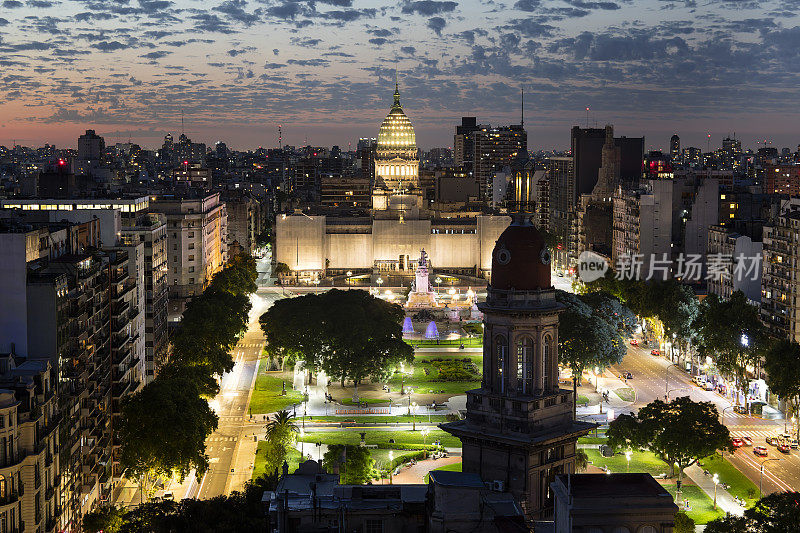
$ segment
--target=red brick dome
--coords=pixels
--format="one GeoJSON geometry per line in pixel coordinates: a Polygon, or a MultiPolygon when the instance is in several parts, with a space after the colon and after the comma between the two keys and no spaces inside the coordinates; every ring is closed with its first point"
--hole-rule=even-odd
{"type": "Polygon", "coordinates": [[[516,216],[513,222],[501,235],[496,242],[492,255],[491,289],[500,290],[536,290],[551,288],[550,265],[550,253],[543,236],[527,216],[516,216]]]}

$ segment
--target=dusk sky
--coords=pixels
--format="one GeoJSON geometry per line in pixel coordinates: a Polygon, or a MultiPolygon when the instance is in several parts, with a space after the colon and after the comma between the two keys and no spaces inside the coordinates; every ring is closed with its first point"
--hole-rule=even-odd
{"type": "Polygon", "coordinates": [[[646,148],[667,147],[670,134],[678,132],[684,144],[705,147],[707,131],[713,147],[734,131],[748,147],[757,148],[756,139],[770,139],[779,148],[800,143],[800,0],[518,0],[406,1],[398,3],[379,0],[209,0],[0,0],[0,144],[40,145],[45,142],[74,147],[82,130],[93,127],[111,143],[133,140],[148,148],[159,146],[167,130],[179,135],[183,110],[187,133],[196,143],[223,140],[237,150],[277,145],[277,125],[283,124],[285,144],[346,145],[364,136],[373,137],[390,106],[396,68],[404,107],[415,127],[420,147],[452,146],[453,128],[462,115],[476,115],[480,123],[519,123],[519,87],[525,88],[525,117],[530,149],[567,149],[572,124],[585,124],[588,105],[592,124],[614,123],[617,135],[646,136],[646,148]]]}

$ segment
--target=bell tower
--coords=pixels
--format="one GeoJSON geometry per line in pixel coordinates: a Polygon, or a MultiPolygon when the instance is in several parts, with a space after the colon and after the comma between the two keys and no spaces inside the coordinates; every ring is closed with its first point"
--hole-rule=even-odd
{"type": "Polygon", "coordinates": [[[552,517],[553,505],[550,484],[558,474],[574,473],[577,439],[595,428],[595,424],[573,420],[574,397],[571,389],[560,389],[558,377],[558,321],[562,306],[555,300],[555,292],[550,282],[550,254],[541,234],[524,214],[516,214],[513,222],[497,240],[492,257],[492,272],[486,301],[477,306],[484,315],[483,374],[481,388],[467,391],[467,414],[464,420],[443,424],[439,427],[462,440],[463,472],[478,473],[483,480],[499,490],[511,492],[520,504],[527,517],[532,520],[552,517]]]}

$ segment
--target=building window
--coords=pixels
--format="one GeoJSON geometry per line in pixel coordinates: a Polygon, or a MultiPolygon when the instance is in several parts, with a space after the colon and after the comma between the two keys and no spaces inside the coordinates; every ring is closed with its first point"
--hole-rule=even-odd
{"type": "Polygon", "coordinates": [[[379,519],[367,519],[365,522],[365,533],[383,533],[384,531],[383,525],[383,521],[379,519]]]}
{"type": "Polygon", "coordinates": [[[195,283],[195,279],[194,278],[190,278],[189,280],[189,284],[193,284],[195,283]]]}
{"type": "Polygon", "coordinates": [[[542,357],[542,386],[544,390],[548,390],[551,388],[549,372],[551,355],[550,351],[551,341],[551,336],[546,335],[543,342],[542,357]]]}
{"type": "Polygon", "coordinates": [[[517,391],[529,395],[532,391],[532,363],[533,343],[531,339],[527,337],[518,341],[517,348],[517,391]]]}
{"type": "Polygon", "coordinates": [[[190,266],[188,270],[190,272],[188,273],[193,273],[195,271],[195,267],[194,266],[190,266]]]}
{"type": "Polygon", "coordinates": [[[193,231],[192,231],[188,233],[188,237],[190,238],[194,238],[195,235],[193,231]]]}
{"type": "Polygon", "coordinates": [[[507,363],[508,356],[507,354],[508,350],[506,338],[502,336],[497,336],[495,339],[495,344],[496,362],[498,386],[501,393],[505,393],[505,387],[507,376],[507,363]]]}
{"type": "Polygon", "coordinates": [[[190,243],[188,246],[189,251],[194,249],[194,243],[190,243]]]}
{"type": "Polygon", "coordinates": [[[195,257],[193,254],[188,256],[188,261],[194,261],[195,257]]]}

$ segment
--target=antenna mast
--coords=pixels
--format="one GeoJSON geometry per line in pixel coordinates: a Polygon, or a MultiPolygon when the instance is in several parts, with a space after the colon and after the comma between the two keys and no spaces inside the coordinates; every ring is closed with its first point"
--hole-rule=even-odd
{"type": "Polygon", "coordinates": [[[279,149],[282,149],[282,126],[280,123],[278,127],[279,139],[279,149]]]}
{"type": "Polygon", "coordinates": [[[524,130],[524,89],[525,88],[521,87],[521,119],[520,124],[523,128],[524,130]]]}

